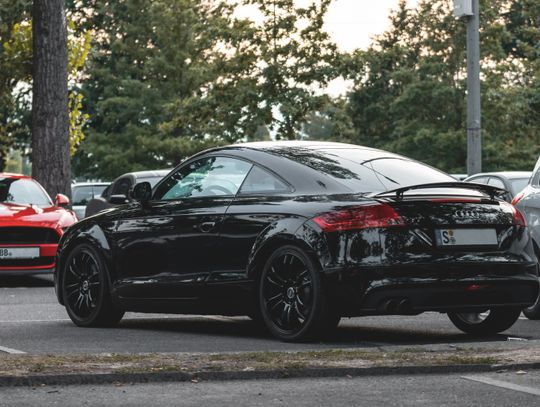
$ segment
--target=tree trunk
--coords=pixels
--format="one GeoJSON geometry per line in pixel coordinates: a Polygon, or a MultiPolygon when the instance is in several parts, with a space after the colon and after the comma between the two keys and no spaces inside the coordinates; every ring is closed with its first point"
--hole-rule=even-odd
{"type": "Polygon", "coordinates": [[[32,115],[32,175],[47,191],[53,197],[59,192],[71,196],[71,175],[69,133],[68,90],[67,83],[68,79],[67,34],[66,20],[64,8],[64,0],[33,0],[33,90],[32,115]]]}

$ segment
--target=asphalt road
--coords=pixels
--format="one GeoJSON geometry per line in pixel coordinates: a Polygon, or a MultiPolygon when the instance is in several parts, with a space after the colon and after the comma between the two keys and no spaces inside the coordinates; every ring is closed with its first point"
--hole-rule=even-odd
{"type": "MultiPolygon", "coordinates": [[[[118,327],[105,329],[76,327],[69,319],[63,307],[57,304],[50,277],[34,277],[16,278],[0,277],[0,352],[53,353],[207,352],[278,350],[292,350],[349,347],[411,346],[416,345],[442,347],[478,343],[473,339],[463,334],[453,326],[445,315],[429,313],[414,317],[394,316],[343,319],[335,335],[322,343],[302,344],[289,344],[280,342],[257,330],[248,318],[232,318],[209,316],[183,316],[171,315],[127,314],[118,327]]],[[[540,340],[540,321],[530,321],[523,317],[506,333],[484,340],[483,345],[499,347],[503,344],[532,344],[540,340]]]]}
{"type": "Polygon", "coordinates": [[[40,387],[30,390],[24,387],[2,389],[0,406],[21,406],[34,405],[47,406],[62,405],[125,406],[139,405],[146,406],[181,405],[186,406],[350,406],[485,406],[535,406],[540,402],[540,371],[463,375],[423,375],[322,379],[283,379],[279,380],[152,384],[51,387],[40,387]]]}

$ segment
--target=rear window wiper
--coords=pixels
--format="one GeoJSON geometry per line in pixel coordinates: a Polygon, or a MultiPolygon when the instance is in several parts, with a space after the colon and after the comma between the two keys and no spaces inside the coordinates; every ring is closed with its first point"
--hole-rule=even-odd
{"type": "Polygon", "coordinates": [[[503,189],[489,185],[463,182],[442,182],[440,183],[434,183],[414,185],[403,187],[388,191],[377,193],[374,197],[380,197],[390,195],[395,195],[396,199],[403,200],[404,193],[411,190],[443,188],[471,189],[485,193],[492,199],[502,196],[508,192],[503,189]]]}

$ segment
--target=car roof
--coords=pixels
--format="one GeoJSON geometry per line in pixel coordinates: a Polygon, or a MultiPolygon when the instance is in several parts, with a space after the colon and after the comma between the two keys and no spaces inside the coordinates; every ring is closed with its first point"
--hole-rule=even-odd
{"type": "Polygon", "coordinates": [[[275,155],[279,155],[290,158],[291,152],[294,156],[294,149],[303,150],[301,151],[311,150],[315,151],[320,150],[349,150],[353,149],[357,152],[361,152],[363,159],[367,161],[378,158],[396,158],[414,161],[413,159],[383,150],[358,145],[335,142],[307,141],[290,141],[268,141],[241,143],[224,146],[203,151],[195,156],[197,157],[205,153],[235,151],[244,151],[249,150],[260,153],[275,155]]]}
{"type": "Polygon", "coordinates": [[[131,178],[136,180],[142,178],[164,177],[166,175],[172,170],[170,169],[165,169],[161,170],[150,170],[140,171],[125,173],[117,177],[112,183],[113,183],[122,178],[130,177],[131,178]]]}
{"type": "Polygon", "coordinates": [[[0,177],[4,178],[21,179],[32,179],[32,177],[26,175],[13,173],[1,172],[0,173],[0,177]]]}
{"type": "MultiPolygon", "coordinates": [[[[130,173],[130,176],[131,175],[137,179],[140,178],[162,177],[163,177],[168,174],[171,170],[169,169],[165,169],[163,170],[153,170],[134,172],[130,173]]],[[[123,174],[126,175],[128,174],[123,174]]]]}
{"type": "Polygon", "coordinates": [[[324,151],[324,155],[332,154],[332,150],[336,151],[354,151],[359,164],[379,159],[400,159],[415,162],[413,159],[386,151],[358,145],[334,142],[325,142],[309,141],[274,141],[241,143],[208,149],[190,157],[188,161],[184,161],[179,167],[190,161],[195,160],[205,155],[216,155],[225,154],[249,160],[254,163],[274,172],[294,188],[297,194],[310,193],[314,190],[320,190],[327,194],[349,193],[350,189],[345,184],[335,177],[313,166],[309,165],[297,158],[310,157],[312,152],[316,155],[319,151],[324,151]]]}
{"type": "Polygon", "coordinates": [[[469,176],[466,180],[482,176],[494,176],[503,177],[509,179],[531,178],[532,172],[528,171],[500,171],[498,172],[491,172],[479,173],[469,176]]]}
{"type": "Polygon", "coordinates": [[[366,152],[370,152],[403,158],[402,156],[386,151],[364,146],[352,144],[335,142],[313,141],[284,140],[282,141],[266,141],[241,143],[215,148],[218,150],[240,148],[246,148],[258,150],[271,150],[273,151],[281,149],[299,148],[315,150],[326,149],[356,149],[365,150],[366,152]]]}
{"type": "Polygon", "coordinates": [[[106,186],[110,185],[110,182],[79,182],[72,184],[72,189],[73,187],[86,186],[106,186]]]}

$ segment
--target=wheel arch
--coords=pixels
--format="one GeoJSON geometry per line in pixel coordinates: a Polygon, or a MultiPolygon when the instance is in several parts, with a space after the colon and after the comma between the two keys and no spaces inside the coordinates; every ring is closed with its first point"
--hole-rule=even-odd
{"type": "MultiPolygon", "coordinates": [[[[79,229],[71,233],[63,239],[57,253],[55,276],[56,293],[59,303],[64,305],[64,302],[62,285],[64,269],[64,262],[72,251],[78,246],[82,244],[86,244],[97,250],[102,254],[107,266],[108,270],[112,270],[112,257],[110,244],[104,232],[99,225],[94,224],[87,228],[79,229]]],[[[112,287],[112,276],[107,272],[109,280],[109,287],[112,287]]]]}
{"type": "Polygon", "coordinates": [[[290,233],[290,229],[279,230],[275,225],[267,229],[266,233],[262,233],[256,241],[249,256],[247,274],[249,280],[256,280],[266,261],[274,251],[280,247],[288,245],[295,246],[305,252],[314,263],[319,270],[323,270],[327,252],[326,241],[322,235],[314,234],[312,229],[306,226],[304,222],[300,222],[294,233],[290,233]],[[305,233],[308,228],[311,233],[305,233]]]}
{"type": "Polygon", "coordinates": [[[536,240],[534,238],[532,239],[533,249],[535,254],[538,260],[540,261],[540,247],[536,240]]]}

